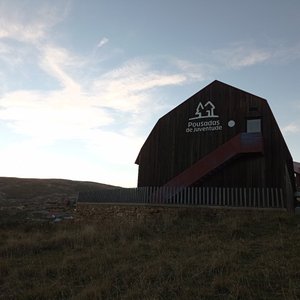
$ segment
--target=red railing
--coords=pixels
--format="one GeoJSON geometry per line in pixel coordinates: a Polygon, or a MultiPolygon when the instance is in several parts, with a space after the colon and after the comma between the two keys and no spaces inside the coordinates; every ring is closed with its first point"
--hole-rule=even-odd
{"type": "Polygon", "coordinates": [[[173,178],[164,185],[166,187],[172,187],[176,186],[185,187],[191,186],[217,168],[221,166],[229,160],[240,154],[253,153],[263,153],[263,139],[261,133],[240,133],[229,140],[202,158],[194,164],[173,178]]]}

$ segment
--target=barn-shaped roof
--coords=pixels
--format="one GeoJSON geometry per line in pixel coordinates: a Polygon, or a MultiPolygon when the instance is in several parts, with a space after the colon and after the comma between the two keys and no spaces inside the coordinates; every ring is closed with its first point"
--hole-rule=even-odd
{"type": "MultiPolygon", "coordinates": [[[[174,108],[166,114],[160,118],[158,120],[151,131],[143,145],[140,150],[135,162],[135,164],[139,164],[139,159],[140,155],[143,150],[144,147],[153,134],[155,134],[156,129],[159,127],[160,123],[164,122],[164,120],[170,117],[177,112],[181,110],[184,106],[188,105],[188,101],[189,102],[198,95],[204,92],[207,90],[219,89],[221,87],[226,88],[233,89],[245,95],[246,96],[247,95],[255,97],[256,99],[260,99],[260,101],[267,103],[266,99],[262,98],[250,93],[230,85],[222,82],[218,80],[215,80],[209,84],[199,91],[174,108]]],[[[204,104],[206,105],[215,106],[210,102],[212,101],[209,101],[204,104]]],[[[200,101],[197,108],[197,112],[200,108],[201,102],[200,101]]]]}

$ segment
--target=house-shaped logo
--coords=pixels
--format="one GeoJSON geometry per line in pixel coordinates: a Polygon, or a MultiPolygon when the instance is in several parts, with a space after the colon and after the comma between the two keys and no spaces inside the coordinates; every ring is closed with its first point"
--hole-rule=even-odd
{"type": "Polygon", "coordinates": [[[215,106],[210,100],[203,105],[202,102],[199,102],[195,113],[195,117],[189,118],[189,120],[194,120],[208,118],[218,118],[219,116],[214,114],[215,108],[215,106]]]}

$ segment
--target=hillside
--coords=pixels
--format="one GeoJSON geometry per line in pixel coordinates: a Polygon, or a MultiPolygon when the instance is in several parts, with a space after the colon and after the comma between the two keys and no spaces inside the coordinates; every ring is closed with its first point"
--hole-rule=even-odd
{"type": "Polygon", "coordinates": [[[292,217],[281,211],[254,211],[195,208],[189,209],[174,208],[168,212],[156,212],[149,218],[125,217],[119,214],[106,219],[87,217],[78,220],[76,211],[75,219],[54,224],[37,222],[5,227],[0,225],[0,299],[126,299],[131,300],[138,299],[218,299],[222,300],[255,299],[300,299],[299,262],[300,241],[299,216],[292,217]]]}
{"type": "Polygon", "coordinates": [[[73,208],[70,204],[75,201],[79,191],[114,188],[114,186],[93,182],[77,181],[61,179],[29,179],[6,177],[0,177],[0,223],[15,222],[23,222],[26,220],[39,220],[37,221],[68,217],[72,217],[72,212],[73,208]]]}
{"type": "Polygon", "coordinates": [[[75,199],[78,191],[113,187],[97,183],[52,179],[34,179],[0,178],[0,299],[171,299],[300,299],[300,261],[299,257],[300,245],[300,215],[291,216],[283,211],[269,211],[196,208],[170,208],[166,209],[150,208],[151,214],[143,216],[139,212],[142,208],[132,208],[133,214],[127,215],[122,207],[114,206],[105,206],[114,212],[107,217],[97,213],[86,215],[80,206],[76,210],[67,202],[75,199]]]}

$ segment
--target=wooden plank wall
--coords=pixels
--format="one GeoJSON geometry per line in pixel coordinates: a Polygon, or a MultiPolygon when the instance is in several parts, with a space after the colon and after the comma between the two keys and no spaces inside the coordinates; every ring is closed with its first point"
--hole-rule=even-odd
{"type": "Polygon", "coordinates": [[[219,169],[197,185],[201,186],[240,187],[253,187],[278,188],[285,189],[284,173],[286,165],[289,171],[291,184],[294,185],[293,169],[291,156],[276,121],[266,100],[218,81],[215,81],[172,110],[158,121],[142,148],[136,161],[139,165],[138,186],[161,186],[231,138],[239,133],[246,131],[246,122],[248,118],[262,118],[262,131],[264,143],[264,155],[251,154],[242,156],[219,169]],[[204,103],[210,99],[216,107],[215,112],[219,117],[222,130],[214,131],[186,133],[186,128],[190,117],[195,116],[195,110],[200,101],[204,103]],[[228,126],[228,120],[234,120],[236,125],[232,128],[228,126]]]}

